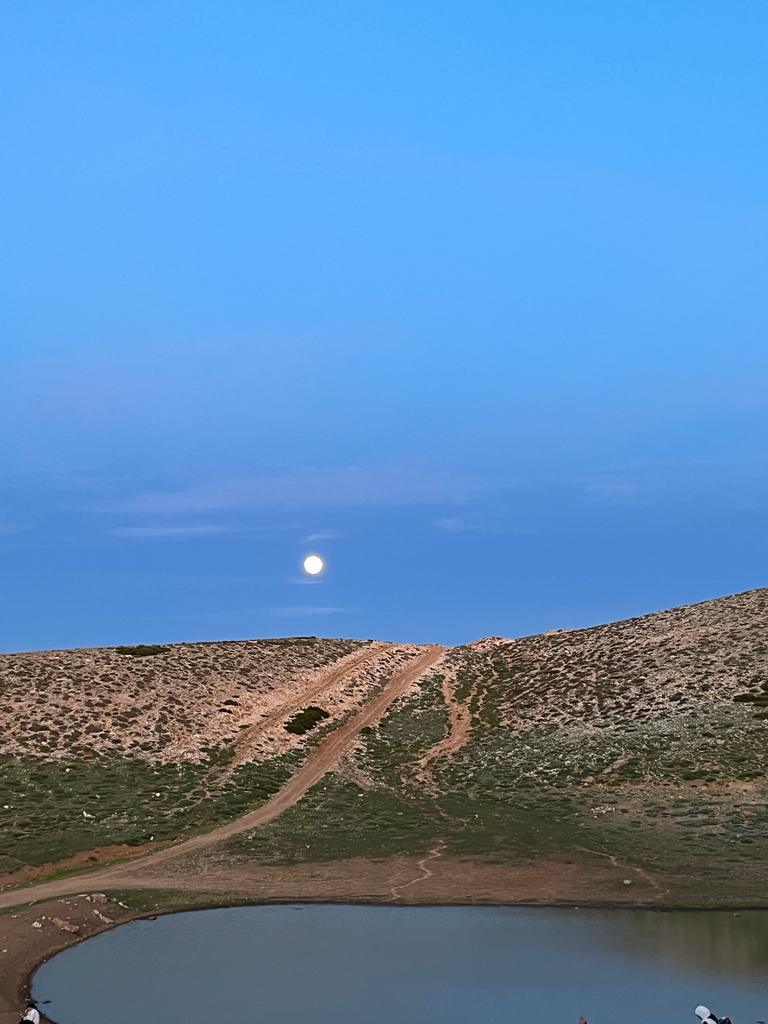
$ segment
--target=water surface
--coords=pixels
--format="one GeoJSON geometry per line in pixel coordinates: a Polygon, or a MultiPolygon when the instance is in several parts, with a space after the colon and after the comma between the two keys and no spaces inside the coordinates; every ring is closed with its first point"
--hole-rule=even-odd
{"type": "Polygon", "coordinates": [[[231,1021],[277,1024],[472,1024],[520,1021],[529,1024],[574,1024],[582,1013],[594,1024],[693,1022],[693,1007],[701,1001],[740,1024],[768,1021],[768,911],[731,912],[676,912],[444,907],[402,908],[323,905],[292,905],[239,908],[185,913],[128,924],[68,950],[41,967],[34,980],[34,996],[52,1001],[47,1010],[61,1024],[221,1024],[231,1021]]]}

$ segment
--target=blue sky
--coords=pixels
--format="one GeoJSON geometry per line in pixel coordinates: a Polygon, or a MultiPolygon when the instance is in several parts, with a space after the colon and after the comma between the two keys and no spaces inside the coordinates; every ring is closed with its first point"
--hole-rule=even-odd
{"type": "Polygon", "coordinates": [[[0,644],[2,650],[292,634],[341,635],[449,643],[606,621],[768,583],[766,537],[768,422],[766,316],[768,9],[763,2],[419,2],[83,2],[7,5],[0,15],[4,220],[0,430],[0,644]],[[312,549],[327,557],[327,574],[311,583],[300,572],[301,557],[312,549]]]}

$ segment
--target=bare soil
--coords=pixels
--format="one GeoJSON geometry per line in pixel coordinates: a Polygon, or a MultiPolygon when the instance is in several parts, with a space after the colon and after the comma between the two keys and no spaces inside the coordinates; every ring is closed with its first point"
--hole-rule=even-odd
{"type": "Polygon", "coordinates": [[[119,861],[136,858],[154,851],[164,845],[156,842],[150,842],[137,847],[126,844],[117,844],[95,848],[89,851],[83,851],[72,856],[37,866],[28,865],[16,871],[4,874],[0,873],[0,888],[24,886],[39,879],[46,879],[53,875],[65,873],[77,873],[77,869],[87,871],[119,861]]]}
{"type": "Polygon", "coordinates": [[[136,915],[113,900],[95,902],[84,895],[23,908],[0,917],[0,1024],[17,1024],[23,1010],[23,1002],[28,990],[30,973],[40,964],[65,948],[125,921],[136,915]]]}
{"type": "MultiPolygon", "coordinates": [[[[573,861],[539,861],[516,865],[446,859],[438,845],[426,858],[395,857],[382,860],[359,859],[277,868],[252,865],[183,877],[176,873],[143,872],[144,861],[133,862],[110,879],[109,890],[148,889],[210,895],[210,906],[249,903],[306,901],[420,904],[662,905],[663,880],[634,877],[629,869],[586,852],[573,861]],[[623,883],[629,875],[632,885],[623,883]]],[[[33,969],[66,947],[136,917],[147,916],[146,909],[132,908],[129,893],[123,906],[107,894],[107,903],[94,903],[85,895],[52,899],[0,915],[0,1024],[16,1024],[33,969]],[[77,928],[76,932],[61,931],[54,918],[77,928]]],[[[95,892],[96,875],[87,876],[89,894],[95,892]]],[[[27,890],[16,895],[26,901],[33,891],[27,890]]]]}

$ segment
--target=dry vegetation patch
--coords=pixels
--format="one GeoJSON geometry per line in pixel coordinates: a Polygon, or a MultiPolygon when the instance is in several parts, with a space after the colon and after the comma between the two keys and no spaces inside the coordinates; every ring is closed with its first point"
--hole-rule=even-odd
{"type": "Polygon", "coordinates": [[[238,732],[278,708],[324,668],[364,646],[358,641],[301,638],[45,652],[0,656],[0,712],[4,726],[0,739],[0,755],[34,755],[61,759],[127,754],[165,762],[204,759],[207,749],[235,740],[238,732]]]}

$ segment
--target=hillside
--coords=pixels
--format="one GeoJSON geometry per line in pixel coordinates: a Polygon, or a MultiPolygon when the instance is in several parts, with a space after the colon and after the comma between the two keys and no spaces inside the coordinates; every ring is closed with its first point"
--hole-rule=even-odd
{"type": "Polygon", "coordinates": [[[449,652],[442,663],[394,706],[378,728],[361,737],[339,773],[327,776],[301,803],[267,827],[231,841],[227,852],[230,860],[276,864],[407,854],[438,859],[511,864],[550,858],[569,861],[600,858],[627,866],[620,881],[642,886],[651,898],[668,891],[682,899],[701,897],[703,879],[714,885],[707,898],[736,893],[766,898],[768,843],[768,591],[762,590],[595,628],[508,640],[493,637],[449,652]]]}
{"type": "Polygon", "coordinates": [[[194,834],[263,806],[272,810],[182,854],[138,861],[124,884],[264,895],[436,899],[563,899],[651,902],[764,903],[768,889],[768,591],[760,590],[598,627],[515,639],[490,638],[427,657],[429,668],[386,696],[381,713],[364,715],[425,648],[307,639],[171,647],[147,653],[91,650],[1,657],[2,709],[13,718],[0,743],[1,787],[13,797],[0,813],[0,836],[7,871],[79,854],[106,860],[122,852],[109,844],[149,844],[194,834]],[[318,706],[324,714],[308,732],[286,730],[298,713],[318,706]],[[292,800],[272,796],[305,773],[292,800]],[[313,775],[307,767],[328,746],[327,762],[313,775]]]}
{"type": "Polygon", "coordinates": [[[313,745],[374,695],[398,664],[409,657],[414,648],[368,642],[296,638],[292,639],[46,652],[0,656],[0,794],[0,874],[89,852],[89,861],[102,859],[101,847],[109,857],[131,851],[118,849],[171,839],[229,820],[265,799],[286,781],[313,745]],[[307,708],[321,707],[317,722],[290,723],[307,708]]]}

